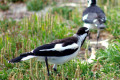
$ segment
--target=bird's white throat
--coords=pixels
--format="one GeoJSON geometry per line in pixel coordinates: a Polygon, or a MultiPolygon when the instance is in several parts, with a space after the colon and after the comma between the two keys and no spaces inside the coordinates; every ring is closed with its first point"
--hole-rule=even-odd
{"type": "Polygon", "coordinates": [[[85,34],[79,36],[76,34],[72,35],[78,38],[78,40],[77,44],[80,45],[80,48],[83,41],[87,35],[87,33],[83,33],[85,34]]]}

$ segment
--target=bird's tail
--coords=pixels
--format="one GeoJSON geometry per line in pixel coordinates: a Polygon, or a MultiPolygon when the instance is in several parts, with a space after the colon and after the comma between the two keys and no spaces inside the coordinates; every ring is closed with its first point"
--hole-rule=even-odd
{"type": "Polygon", "coordinates": [[[94,20],[93,22],[97,27],[99,29],[103,29],[107,27],[104,25],[104,23],[100,20],[96,20],[98,19],[94,20]]]}
{"type": "Polygon", "coordinates": [[[28,59],[36,57],[35,55],[34,57],[34,53],[28,52],[26,53],[24,53],[19,56],[15,58],[10,60],[10,61],[7,62],[10,63],[16,63],[21,61],[28,60],[28,59]]]}

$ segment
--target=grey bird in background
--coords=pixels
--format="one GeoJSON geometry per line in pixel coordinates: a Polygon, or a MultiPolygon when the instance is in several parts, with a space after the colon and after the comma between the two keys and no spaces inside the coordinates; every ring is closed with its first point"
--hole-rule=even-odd
{"type": "MultiPolygon", "coordinates": [[[[97,1],[98,0],[88,0],[88,6],[83,12],[83,14],[82,19],[84,23],[84,27],[86,27],[90,29],[97,29],[97,46],[96,46],[98,49],[98,42],[100,34],[100,30],[105,28],[106,27],[104,23],[106,22],[106,17],[104,12],[101,8],[96,5],[97,1]]],[[[88,35],[89,37],[90,40],[90,34],[88,35]]],[[[89,47],[90,49],[90,46],[89,47]]]]}

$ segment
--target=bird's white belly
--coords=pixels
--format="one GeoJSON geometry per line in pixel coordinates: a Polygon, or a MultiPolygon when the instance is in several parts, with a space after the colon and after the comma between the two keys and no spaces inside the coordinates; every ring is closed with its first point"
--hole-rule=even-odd
{"type": "MultiPolygon", "coordinates": [[[[78,53],[80,49],[77,50],[77,51],[70,55],[59,57],[47,57],[49,63],[54,64],[62,64],[72,59],[76,56],[77,56],[78,53]]],[[[38,57],[38,60],[41,61],[45,61],[45,57],[38,57]]]]}
{"type": "Polygon", "coordinates": [[[97,29],[97,26],[96,28],[95,24],[84,23],[84,27],[86,27],[90,29],[97,29]]]}

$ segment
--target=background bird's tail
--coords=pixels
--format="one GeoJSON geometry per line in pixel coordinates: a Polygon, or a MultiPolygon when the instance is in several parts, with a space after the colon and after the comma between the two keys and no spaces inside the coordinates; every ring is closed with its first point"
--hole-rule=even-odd
{"type": "Polygon", "coordinates": [[[98,20],[94,20],[93,22],[97,27],[98,29],[102,29],[106,28],[106,27],[103,22],[99,19],[98,20]]]}
{"type": "Polygon", "coordinates": [[[34,53],[28,52],[26,53],[24,53],[19,56],[15,58],[10,60],[10,61],[7,62],[10,63],[16,63],[21,61],[28,60],[28,59],[36,57],[35,55],[34,57],[34,53]]]}

